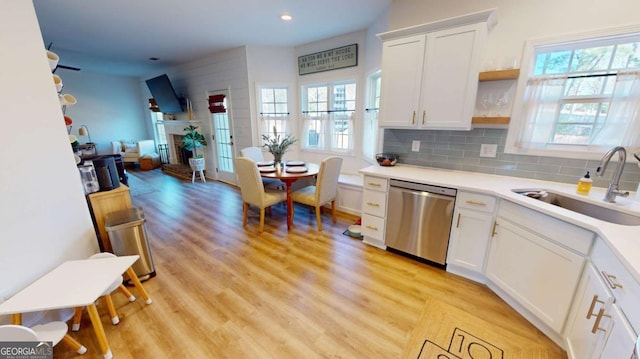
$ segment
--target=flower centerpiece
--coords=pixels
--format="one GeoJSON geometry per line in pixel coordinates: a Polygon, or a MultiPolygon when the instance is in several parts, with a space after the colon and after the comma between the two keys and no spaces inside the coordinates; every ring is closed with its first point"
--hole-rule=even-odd
{"type": "Polygon", "coordinates": [[[281,164],[283,155],[287,151],[288,147],[295,143],[298,140],[289,134],[288,134],[283,138],[278,134],[275,125],[273,128],[273,136],[269,135],[262,135],[262,138],[264,141],[263,147],[266,147],[267,149],[272,155],[274,159],[274,164],[281,164]]]}

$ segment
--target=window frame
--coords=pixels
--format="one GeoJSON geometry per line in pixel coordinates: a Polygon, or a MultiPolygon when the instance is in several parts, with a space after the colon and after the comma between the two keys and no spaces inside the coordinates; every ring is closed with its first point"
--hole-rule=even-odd
{"type": "MultiPolygon", "coordinates": [[[[267,126],[263,126],[262,121],[266,114],[269,119],[266,121],[282,121],[281,129],[277,132],[283,137],[288,134],[294,135],[294,130],[293,123],[291,119],[291,105],[292,101],[291,92],[291,85],[282,83],[277,84],[271,83],[265,83],[261,84],[256,84],[256,95],[257,111],[256,122],[257,144],[263,151],[267,151],[262,146],[263,142],[262,138],[263,135],[272,136],[273,132],[271,128],[267,128],[267,126]],[[262,89],[269,89],[271,90],[282,89],[286,90],[286,116],[284,113],[276,112],[274,116],[268,116],[272,113],[263,113],[262,89]]],[[[274,97],[274,105],[278,103],[282,104],[282,102],[276,102],[274,97]]]]}
{"type": "Polygon", "coordinates": [[[346,155],[351,156],[356,156],[356,140],[355,136],[358,119],[358,113],[359,95],[358,97],[359,86],[357,78],[353,77],[316,82],[305,83],[300,85],[300,106],[302,115],[300,135],[302,140],[299,148],[304,151],[334,154],[344,156],[346,155]],[[308,134],[303,133],[307,127],[306,122],[306,118],[309,111],[308,88],[324,87],[327,88],[327,93],[326,110],[319,110],[318,121],[328,121],[324,126],[320,126],[322,130],[322,136],[317,147],[311,147],[305,138],[308,134]],[[346,115],[344,120],[336,119],[321,119],[321,115],[328,116],[341,110],[335,110],[335,86],[350,85],[355,86],[354,95],[353,102],[353,110],[345,110],[346,115]],[[336,139],[332,138],[333,131],[336,121],[346,121],[349,129],[350,129],[347,140],[349,144],[347,148],[341,148],[336,146],[336,139]]]}
{"type": "MultiPolygon", "coordinates": [[[[541,47],[554,48],[570,48],[577,43],[582,42],[592,43],[595,48],[599,38],[619,36],[623,37],[636,34],[640,35],[640,25],[634,25],[590,31],[572,34],[548,37],[527,40],[524,47],[521,70],[518,80],[512,115],[505,144],[505,153],[511,154],[569,158],[592,160],[599,160],[609,148],[604,146],[590,145],[549,144],[546,148],[521,148],[516,145],[526,120],[526,113],[523,106],[528,79],[533,76],[536,57],[536,49],[541,47]]],[[[598,97],[589,95],[589,99],[598,97]]]]}

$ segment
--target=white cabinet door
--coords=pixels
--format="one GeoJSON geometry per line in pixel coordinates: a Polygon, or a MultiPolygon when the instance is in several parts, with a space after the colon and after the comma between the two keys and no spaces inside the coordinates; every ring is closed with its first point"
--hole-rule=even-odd
{"type": "Polygon", "coordinates": [[[470,130],[471,124],[477,91],[481,48],[484,43],[483,24],[474,24],[435,32],[428,34],[422,87],[420,121],[419,125],[424,128],[459,129],[470,130]]]}
{"type": "Polygon", "coordinates": [[[608,335],[604,349],[600,357],[602,359],[615,359],[620,358],[624,359],[631,358],[636,340],[636,334],[629,324],[624,314],[622,313],[617,305],[613,305],[607,314],[611,316],[611,322],[609,328],[607,329],[608,335]]]}
{"type": "Polygon", "coordinates": [[[569,319],[566,331],[567,351],[570,359],[579,359],[598,358],[602,350],[604,344],[606,332],[601,330],[594,330],[594,326],[600,310],[609,308],[613,299],[601,278],[597,270],[589,263],[585,269],[581,283],[576,295],[571,315],[569,319]]]}
{"type": "Polygon", "coordinates": [[[425,34],[387,41],[383,45],[381,102],[379,120],[380,126],[397,127],[415,127],[417,123],[417,113],[419,108],[421,85],[423,74],[425,43],[425,34]]]}
{"type": "Polygon", "coordinates": [[[484,269],[485,258],[493,224],[493,217],[492,213],[487,213],[470,210],[463,208],[457,208],[454,213],[452,231],[451,230],[447,263],[449,266],[453,265],[467,269],[477,273],[482,273],[484,269]]]}
{"type": "Polygon", "coordinates": [[[470,129],[476,95],[481,52],[486,36],[486,24],[478,23],[385,41],[383,45],[382,72],[382,86],[379,124],[383,127],[431,129],[470,129]]]}
{"type": "Polygon", "coordinates": [[[487,278],[548,326],[557,333],[561,333],[583,268],[584,258],[541,237],[503,219],[498,218],[497,232],[492,241],[486,271],[487,278]]]}

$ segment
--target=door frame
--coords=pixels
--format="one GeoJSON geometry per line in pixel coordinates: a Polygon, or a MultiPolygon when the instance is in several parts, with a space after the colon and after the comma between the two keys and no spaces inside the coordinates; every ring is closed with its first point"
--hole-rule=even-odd
{"type": "MultiPolygon", "coordinates": [[[[208,162],[209,167],[214,174],[216,180],[230,184],[237,185],[237,180],[234,168],[232,172],[224,171],[220,171],[218,147],[218,139],[216,135],[216,128],[214,120],[214,114],[209,111],[208,124],[210,130],[209,139],[211,143],[209,154],[211,158],[208,162]]],[[[229,87],[225,89],[207,91],[206,98],[212,95],[225,95],[226,105],[226,111],[228,122],[232,150],[230,151],[232,163],[236,156],[235,151],[235,130],[230,95],[231,91],[229,87]]]]}

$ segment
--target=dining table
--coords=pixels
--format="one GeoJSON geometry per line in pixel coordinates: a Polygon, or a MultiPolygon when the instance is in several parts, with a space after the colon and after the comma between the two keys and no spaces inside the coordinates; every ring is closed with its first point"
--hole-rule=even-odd
{"type": "Polygon", "coordinates": [[[64,262],[12,296],[4,302],[0,303],[0,315],[12,315],[12,323],[16,325],[22,325],[22,313],[28,313],[67,308],[86,307],[90,317],[102,354],[105,359],[111,359],[113,355],[109,347],[105,332],[94,302],[110,287],[114,280],[126,272],[147,304],[152,304],[151,299],[131,266],[139,259],[139,255],[131,255],[94,259],[71,260],[64,262]]]}
{"type": "Polygon", "coordinates": [[[299,161],[289,161],[281,164],[282,165],[268,166],[259,166],[260,173],[262,178],[278,179],[285,184],[286,196],[287,222],[287,228],[290,229],[293,224],[293,204],[291,195],[292,191],[291,187],[293,183],[300,179],[305,178],[314,177],[318,175],[319,171],[319,164],[299,161]]]}

